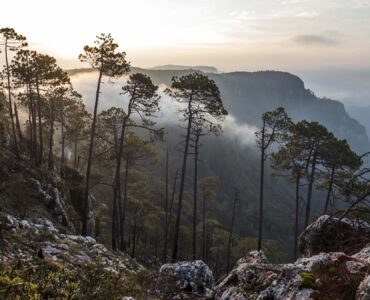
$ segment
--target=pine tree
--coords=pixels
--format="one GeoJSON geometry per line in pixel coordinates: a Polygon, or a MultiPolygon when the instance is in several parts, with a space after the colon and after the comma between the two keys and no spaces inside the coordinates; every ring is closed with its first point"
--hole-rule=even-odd
{"type": "Polygon", "coordinates": [[[84,53],[79,55],[80,61],[89,63],[91,67],[98,70],[98,77],[93,116],[91,131],[86,174],[86,181],[84,199],[84,209],[82,231],[82,235],[87,235],[88,233],[87,223],[88,223],[89,207],[90,177],[94,143],[98,106],[103,75],[112,78],[116,78],[128,73],[130,66],[126,59],[126,53],[117,51],[119,46],[114,41],[111,35],[104,33],[96,37],[95,46],[90,46],[86,45],[84,48],[84,53]]]}
{"type": "Polygon", "coordinates": [[[264,180],[265,162],[268,156],[267,151],[271,144],[282,139],[291,125],[291,122],[285,111],[281,106],[275,110],[271,112],[267,112],[262,115],[262,127],[261,131],[256,132],[258,146],[261,152],[260,167],[260,183],[259,206],[259,223],[258,246],[258,250],[262,249],[263,222],[264,200],[264,180]]]}
{"type": "Polygon", "coordinates": [[[165,91],[169,95],[175,100],[186,105],[187,106],[179,111],[184,117],[184,121],[187,121],[187,125],[180,181],[179,199],[178,204],[174,237],[174,242],[172,256],[173,261],[177,259],[178,251],[178,246],[182,207],[186,171],[190,140],[193,123],[197,123],[201,126],[211,128],[214,126],[218,126],[216,121],[224,119],[222,118],[228,113],[223,106],[219,90],[215,82],[203,74],[193,73],[179,78],[173,77],[171,87],[165,91]]]}
{"type": "Polygon", "coordinates": [[[5,63],[5,70],[7,81],[8,99],[9,109],[8,107],[10,117],[14,147],[17,156],[19,156],[19,148],[17,140],[16,130],[13,113],[12,93],[11,80],[11,72],[10,68],[8,51],[16,51],[21,48],[27,46],[26,39],[23,35],[18,34],[13,28],[0,28],[0,45],[4,45],[5,63]]]}

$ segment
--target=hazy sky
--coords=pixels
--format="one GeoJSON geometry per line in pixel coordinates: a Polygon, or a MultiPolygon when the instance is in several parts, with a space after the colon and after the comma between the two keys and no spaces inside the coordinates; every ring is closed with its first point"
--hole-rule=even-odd
{"type": "Polygon", "coordinates": [[[0,27],[13,27],[19,32],[27,36],[32,47],[49,53],[56,56],[63,67],[68,68],[79,66],[77,57],[84,45],[92,43],[97,33],[110,32],[128,55],[128,59],[136,66],[148,67],[162,64],[211,65],[223,71],[275,69],[289,71],[300,75],[310,88],[317,89],[318,94],[334,96],[349,103],[370,103],[370,0],[180,0],[107,0],[103,1],[71,0],[58,1],[34,0],[6,0],[1,3],[2,15],[0,21],[0,27]],[[369,77],[360,83],[353,79],[359,77],[363,79],[361,73],[369,77]],[[334,80],[338,76],[338,83],[334,80]]]}

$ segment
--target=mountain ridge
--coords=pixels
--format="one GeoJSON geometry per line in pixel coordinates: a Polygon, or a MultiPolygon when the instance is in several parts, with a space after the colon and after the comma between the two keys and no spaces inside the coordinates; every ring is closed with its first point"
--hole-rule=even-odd
{"type": "MultiPolygon", "coordinates": [[[[271,111],[280,106],[284,107],[293,120],[298,121],[305,119],[311,121],[317,121],[324,125],[337,136],[342,139],[347,139],[354,150],[360,154],[367,152],[370,147],[370,142],[365,127],[358,121],[350,116],[345,108],[344,104],[337,100],[330,99],[325,97],[317,97],[311,89],[306,88],[303,80],[299,77],[288,72],[267,70],[269,71],[257,71],[253,72],[239,71],[224,73],[205,73],[216,82],[221,92],[225,107],[238,121],[259,127],[261,116],[265,111],[271,111]]],[[[186,75],[194,72],[194,70],[157,70],[132,67],[131,72],[133,73],[140,72],[150,76],[155,84],[160,85],[170,85],[173,77],[186,75]]],[[[70,76],[80,73],[92,72],[92,69],[68,70],[70,76]]]]}

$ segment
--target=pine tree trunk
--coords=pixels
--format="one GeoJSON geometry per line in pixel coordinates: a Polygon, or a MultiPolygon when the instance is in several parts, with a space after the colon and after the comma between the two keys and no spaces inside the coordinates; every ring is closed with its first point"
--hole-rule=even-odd
{"type": "Polygon", "coordinates": [[[122,251],[126,251],[125,232],[126,210],[128,193],[128,188],[129,168],[129,160],[127,157],[126,160],[125,172],[124,189],[124,195],[122,203],[121,211],[120,228],[120,248],[122,251]]]}
{"type": "Polygon", "coordinates": [[[5,46],[5,58],[6,64],[7,84],[9,107],[9,113],[11,122],[12,134],[14,145],[15,152],[18,158],[20,156],[19,152],[19,148],[16,133],[14,119],[13,115],[12,98],[11,90],[10,77],[10,72],[8,58],[8,41],[6,38],[4,48],[5,46]]]}
{"type": "MultiPolygon", "coordinates": [[[[117,230],[116,221],[117,217],[116,202],[117,197],[113,197],[112,208],[112,245],[112,249],[113,251],[117,250],[117,230]]],[[[116,191],[115,182],[114,184],[113,182],[113,192],[115,195],[116,191]]]]}
{"type": "Polygon", "coordinates": [[[89,211],[89,199],[90,181],[90,177],[92,161],[94,141],[95,135],[96,124],[97,118],[97,114],[99,98],[101,82],[102,77],[103,73],[102,69],[100,69],[98,81],[97,86],[95,101],[93,117],[93,121],[92,125],[90,142],[87,165],[86,176],[85,180],[86,180],[85,188],[84,201],[84,209],[82,229],[82,235],[86,236],[88,234],[87,230],[87,226],[89,211]]]}
{"type": "Polygon", "coordinates": [[[259,223],[258,244],[258,249],[259,251],[262,249],[262,245],[263,225],[263,219],[264,189],[264,174],[265,154],[265,149],[266,151],[265,142],[265,120],[263,120],[262,138],[261,143],[261,152],[260,173],[260,194],[259,205],[260,203],[259,212],[259,223]]]}
{"type": "Polygon", "coordinates": [[[198,171],[198,148],[200,135],[199,132],[196,132],[195,146],[194,151],[195,149],[194,158],[194,174],[193,193],[194,191],[193,200],[193,231],[192,242],[192,246],[193,254],[192,252],[193,260],[196,260],[197,257],[196,252],[196,239],[197,241],[196,235],[197,215],[197,191],[198,171]]]}
{"type": "Polygon", "coordinates": [[[205,257],[203,261],[206,263],[208,263],[210,260],[210,249],[212,248],[213,244],[213,234],[206,231],[205,240],[205,257]]]}
{"type": "Polygon", "coordinates": [[[48,162],[48,166],[49,170],[52,170],[53,168],[54,163],[53,162],[53,157],[54,133],[54,123],[55,119],[54,112],[55,107],[54,106],[54,100],[52,97],[50,100],[51,109],[50,120],[49,145],[48,162]]]}
{"type": "Polygon", "coordinates": [[[61,129],[61,151],[60,168],[60,174],[62,178],[64,178],[65,164],[65,138],[64,125],[62,120],[61,129]]]}
{"type": "Polygon", "coordinates": [[[61,118],[61,151],[60,170],[60,174],[62,178],[64,178],[65,172],[65,141],[64,122],[64,103],[62,100],[61,118]]]}
{"type": "MultiPolygon", "coordinates": [[[[123,119],[122,124],[121,132],[119,142],[117,155],[116,160],[115,180],[116,190],[118,192],[113,195],[118,199],[114,200],[120,205],[118,206],[122,205],[121,188],[121,180],[120,175],[121,167],[121,163],[123,155],[123,146],[125,137],[127,120],[128,121],[129,120],[131,113],[131,99],[130,102],[128,106],[128,111],[126,117],[123,119]]],[[[119,246],[122,251],[124,248],[124,213],[125,213],[123,208],[119,210],[120,223],[119,240],[120,244],[119,246]]],[[[125,191],[125,195],[127,195],[126,192],[126,188],[125,191]]],[[[126,167],[127,170],[128,166],[126,163],[127,169],[126,167]]]]}
{"type": "Polygon", "coordinates": [[[306,229],[309,224],[310,218],[311,203],[312,195],[314,180],[316,169],[317,151],[316,151],[313,156],[311,171],[308,188],[307,201],[306,206],[305,223],[305,227],[306,229]]]}
{"type": "Polygon", "coordinates": [[[238,192],[236,189],[235,194],[233,206],[231,223],[230,227],[228,243],[227,256],[227,273],[229,272],[230,264],[231,248],[231,244],[233,231],[235,216],[236,205],[238,197],[238,192]]]}
{"type": "Polygon", "coordinates": [[[32,148],[32,159],[34,166],[38,166],[37,160],[38,156],[37,145],[37,134],[36,121],[36,117],[35,106],[32,93],[31,83],[29,81],[28,83],[29,101],[30,105],[31,115],[31,120],[32,120],[30,128],[32,131],[32,144],[31,142],[32,148]]]}
{"type": "Polygon", "coordinates": [[[134,223],[132,237],[132,250],[131,257],[134,258],[135,258],[136,243],[137,231],[136,215],[135,213],[134,219],[134,223]]]}
{"type": "Polygon", "coordinates": [[[165,180],[165,204],[164,202],[165,210],[165,216],[164,235],[164,239],[163,258],[163,262],[166,263],[167,259],[168,236],[168,231],[169,229],[168,224],[169,220],[168,195],[168,184],[169,178],[168,174],[169,170],[169,152],[167,147],[166,154],[166,161],[165,180]]]}
{"type": "Polygon", "coordinates": [[[41,98],[39,88],[39,83],[37,77],[36,80],[36,88],[38,100],[37,102],[38,114],[39,135],[39,149],[38,164],[41,165],[43,158],[43,139],[42,124],[41,105],[41,98]]]}
{"type": "MultiPolygon", "coordinates": [[[[171,196],[171,200],[170,204],[168,221],[167,226],[168,230],[167,228],[168,240],[170,237],[170,233],[172,221],[173,213],[173,209],[176,192],[177,181],[179,174],[179,170],[177,170],[175,174],[174,180],[172,188],[171,196]]],[[[166,257],[166,261],[167,263],[167,259],[166,257]]]]}
{"type": "Polygon", "coordinates": [[[217,282],[219,270],[219,246],[217,246],[216,254],[215,269],[215,279],[217,282]]]}
{"type": "Polygon", "coordinates": [[[333,165],[332,168],[330,178],[329,186],[327,194],[326,199],[324,210],[324,214],[327,214],[329,206],[330,199],[332,192],[334,178],[335,172],[335,165],[333,165]]]}
{"type": "Polygon", "coordinates": [[[33,136],[33,132],[32,127],[33,129],[32,122],[32,109],[31,100],[28,89],[28,85],[27,87],[28,97],[28,122],[29,140],[29,149],[31,165],[34,166],[34,160],[33,145],[33,141],[34,137],[33,136]]]}
{"type": "Polygon", "coordinates": [[[191,131],[192,122],[191,105],[192,99],[190,99],[189,102],[189,112],[190,110],[189,116],[186,136],[185,143],[185,147],[183,157],[180,185],[179,196],[178,207],[177,211],[175,228],[174,237],[174,243],[172,255],[172,261],[176,261],[177,257],[179,237],[180,226],[181,220],[182,206],[184,187],[186,171],[187,162],[188,154],[189,143],[191,131]]]}
{"type": "Polygon", "coordinates": [[[202,257],[203,261],[205,261],[206,249],[206,222],[205,218],[206,210],[206,197],[207,196],[203,195],[203,202],[202,219],[202,257]]]}
{"type": "Polygon", "coordinates": [[[296,175],[296,184],[295,207],[295,215],[294,238],[294,260],[298,259],[297,258],[297,254],[298,238],[298,234],[299,216],[299,197],[300,179],[300,175],[296,175]]]}
{"type": "Polygon", "coordinates": [[[74,168],[77,169],[77,155],[78,143],[78,139],[77,134],[75,134],[74,139],[74,168]]]}
{"type": "Polygon", "coordinates": [[[155,248],[154,255],[154,264],[155,268],[157,266],[158,254],[158,225],[156,226],[155,237],[155,241],[154,245],[155,243],[154,248],[155,248]]]}
{"type": "Polygon", "coordinates": [[[23,136],[20,123],[18,111],[16,102],[14,102],[14,106],[16,121],[16,126],[18,133],[18,135],[21,141],[23,141],[23,136]]]}

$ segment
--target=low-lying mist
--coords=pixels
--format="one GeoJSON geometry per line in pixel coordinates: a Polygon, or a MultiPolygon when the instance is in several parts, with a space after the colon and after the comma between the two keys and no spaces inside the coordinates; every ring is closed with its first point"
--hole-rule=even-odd
{"type": "MultiPolygon", "coordinates": [[[[177,126],[182,126],[185,124],[182,119],[182,114],[178,112],[182,105],[171,98],[164,91],[168,86],[164,84],[159,85],[158,93],[161,97],[160,102],[160,110],[153,119],[157,122],[158,126],[166,128],[177,126]]],[[[122,90],[122,86],[126,84],[128,77],[126,76],[114,81],[107,79],[104,80],[101,88],[101,95],[98,108],[99,112],[110,108],[111,107],[117,107],[125,109],[127,107],[128,99],[127,95],[121,94],[122,90]]],[[[223,130],[222,135],[226,138],[235,139],[243,145],[251,146],[255,145],[255,133],[258,129],[254,126],[239,121],[230,113],[221,123],[223,130]]],[[[87,109],[91,112],[93,109],[95,98],[97,78],[97,72],[91,72],[87,73],[79,73],[71,76],[71,80],[75,89],[82,95],[87,109]]]]}

